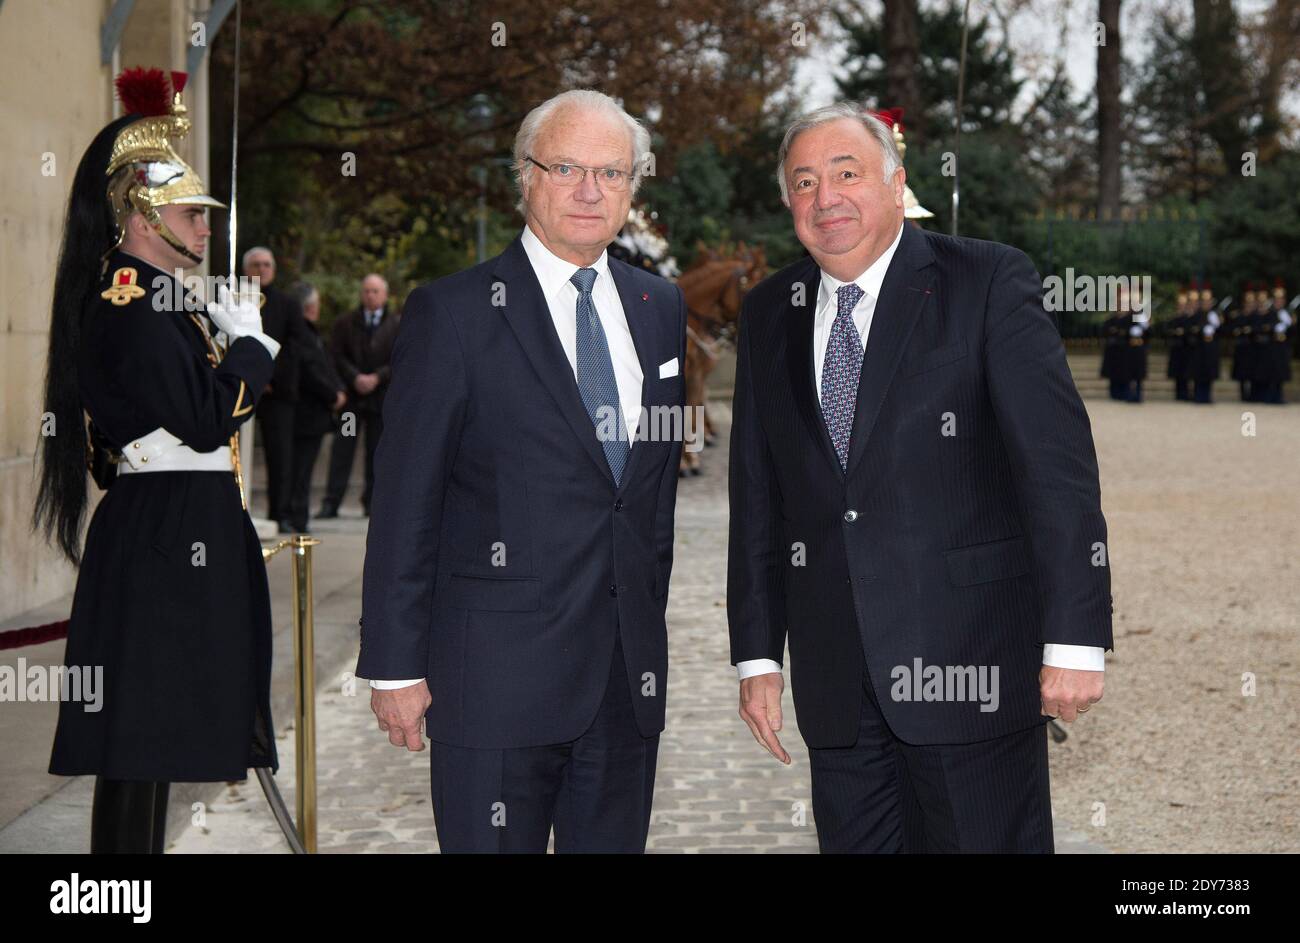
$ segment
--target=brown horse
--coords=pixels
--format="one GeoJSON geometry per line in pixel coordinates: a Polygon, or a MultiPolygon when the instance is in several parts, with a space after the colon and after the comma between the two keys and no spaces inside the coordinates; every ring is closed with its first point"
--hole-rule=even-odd
{"type": "Polygon", "coordinates": [[[676,279],[687,304],[686,362],[683,367],[687,412],[683,425],[684,445],[679,471],[680,475],[699,475],[701,471],[700,452],[703,446],[713,444],[714,430],[707,415],[707,379],[725,349],[731,344],[744,295],[766,272],[765,252],[761,247],[750,249],[742,242],[734,249],[711,250],[702,248],[694,265],[676,279]]]}

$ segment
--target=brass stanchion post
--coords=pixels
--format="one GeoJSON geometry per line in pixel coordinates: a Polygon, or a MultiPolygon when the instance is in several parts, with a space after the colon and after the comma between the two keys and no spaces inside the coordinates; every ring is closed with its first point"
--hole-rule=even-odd
{"type": "Polygon", "coordinates": [[[297,772],[296,811],[297,830],[308,854],[317,852],[317,832],[314,649],[312,550],[321,541],[308,536],[296,535],[289,545],[293,548],[294,638],[296,721],[296,768],[297,772]]]}

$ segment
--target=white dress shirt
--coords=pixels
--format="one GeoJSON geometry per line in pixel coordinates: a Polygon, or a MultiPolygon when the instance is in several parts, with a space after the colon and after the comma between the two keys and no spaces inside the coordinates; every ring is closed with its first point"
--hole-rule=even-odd
{"type": "MultiPolygon", "coordinates": [[[[589,266],[598,273],[592,289],[592,299],[607,341],[618,389],[620,405],[626,422],[630,443],[634,444],[641,411],[643,373],[617,288],[610,273],[607,253],[602,251],[600,257],[589,266]]],[[[522,234],[522,243],[547,303],[559,340],[577,379],[576,318],[578,289],[570,280],[580,267],[553,254],[527,225],[522,234]]]]}
{"type": "MultiPolygon", "coordinates": [[[[643,373],[621,301],[609,269],[607,253],[603,252],[590,266],[598,273],[592,288],[592,299],[607,340],[619,395],[620,406],[628,429],[629,443],[634,446],[641,412],[643,373]]],[[[578,290],[570,280],[580,266],[559,258],[547,248],[527,225],[521,241],[546,300],[556,333],[574,374],[575,383],[577,376],[576,325],[578,290]]],[[[394,689],[413,685],[424,679],[405,680],[370,680],[371,688],[394,689]]]]}
{"type": "MultiPolygon", "coordinates": [[[[878,299],[888,267],[901,240],[904,221],[889,248],[860,275],[852,280],[864,293],[853,310],[852,316],[865,350],[878,299]]],[[[813,348],[816,391],[820,402],[823,366],[832,326],[838,313],[838,288],[849,283],[839,280],[822,270],[813,326],[813,348]]],[[[1104,671],[1104,649],[1100,647],[1056,644],[1044,644],[1043,664],[1057,667],[1104,671]]],[[[762,674],[782,671],[780,663],[770,659],[754,659],[737,662],[739,680],[762,674]]]]}

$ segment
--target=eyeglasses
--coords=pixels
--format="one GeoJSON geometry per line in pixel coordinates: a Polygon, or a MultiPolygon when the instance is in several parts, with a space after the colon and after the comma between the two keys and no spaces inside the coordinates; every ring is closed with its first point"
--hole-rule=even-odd
{"type": "Polygon", "coordinates": [[[563,163],[554,163],[548,167],[527,154],[524,158],[546,172],[555,186],[567,188],[577,186],[584,180],[588,172],[592,173],[600,189],[611,192],[619,192],[627,190],[632,174],[613,168],[595,168],[563,163]]]}

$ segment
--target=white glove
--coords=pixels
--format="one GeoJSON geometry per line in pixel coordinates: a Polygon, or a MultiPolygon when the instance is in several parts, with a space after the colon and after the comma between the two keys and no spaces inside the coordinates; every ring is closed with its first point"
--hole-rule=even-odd
{"type": "Polygon", "coordinates": [[[242,337],[251,337],[262,343],[274,358],[280,350],[280,344],[262,331],[262,318],[256,301],[246,295],[236,296],[223,284],[219,289],[219,302],[208,302],[208,313],[214,325],[232,341],[242,337]]]}

